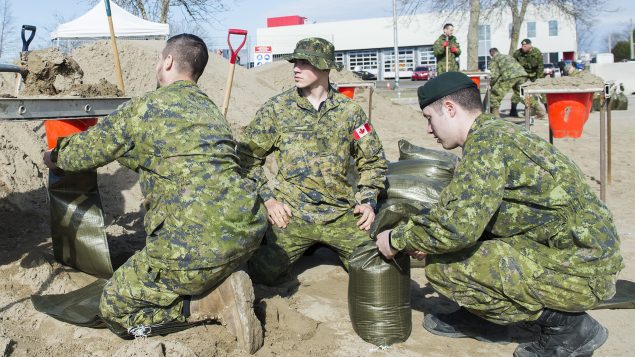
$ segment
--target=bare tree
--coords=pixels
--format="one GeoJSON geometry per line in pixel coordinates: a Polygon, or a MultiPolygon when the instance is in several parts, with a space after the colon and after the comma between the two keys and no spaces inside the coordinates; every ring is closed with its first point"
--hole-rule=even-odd
{"type": "Polygon", "coordinates": [[[16,41],[7,33],[13,28],[14,19],[11,12],[11,8],[8,0],[0,0],[0,58],[6,57],[7,49],[14,45],[16,41]]]}
{"type": "MultiPolygon", "coordinates": [[[[116,0],[115,3],[136,15],[146,20],[167,23],[172,19],[175,13],[180,11],[183,16],[198,23],[203,22],[218,21],[217,14],[227,11],[226,1],[220,0],[116,0]]],[[[102,0],[87,0],[89,3],[94,4],[102,0]]]]}

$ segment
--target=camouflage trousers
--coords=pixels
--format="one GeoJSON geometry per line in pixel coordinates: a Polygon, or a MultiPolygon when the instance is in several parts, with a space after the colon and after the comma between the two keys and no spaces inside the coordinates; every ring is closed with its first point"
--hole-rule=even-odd
{"type": "Polygon", "coordinates": [[[513,89],[514,93],[512,97],[512,103],[514,103],[514,98],[519,92],[521,85],[526,82],[526,77],[519,77],[506,80],[499,80],[495,82],[491,89],[490,104],[490,108],[500,108],[501,103],[504,97],[509,91],[513,89]]]}
{"type": "MultiPolygon", "coordinates": [[[[524,82],[519,83],[519,84],[512,87],[513,93],[511,100],[512,104],[524,103],[524,98],[521,97],[520,92],[520,87],[524,82]]],[[[543,93],[543,95],[535,95],[529,96],[529,107],[534,108],[541,103],[546,103],[546,97],[543,93]]],[[[535,79],[531,81],[532,83],[535,79]]]]}
{"type": "Polygon", "coordinates": [[[127,329],[141,325],[148,326],[160,325],[172,322],[185,322],[183,311],[184,297],[201,294],[217,286],[240,265],[241,261],[233,261],[225,265],[211,268],[191,270],[173,270],[158,268],[151,262],[155,259],[148,256],[145,249],[136,253],[119,268],[115,272],[104,288],[100,303],[101,317],[107,321],[116,323],[127,329]]]}
{"type": "Polygon", "coordinates": [[[445,57],[442,58],[438,60],[437,59],[436,74],[439,75],[446,72],[460,71],[459,70],[459,65],[457,61],[453,59],[449,60],[448,63],[449,70],[446,70],[445,59],[445,57]]]}
{"type": "Polygon", "coordinates": [[[356,224],[358,218],[349,212],[335,221],[324,224],[309,223],[297,217],[292,218],[288,226],[283,229],[273,226],[266,233],[264,243],[254,254],[248,262],[249,274],[254,282],[269,285],[275,285],[289,279],[290,268],[302,255],[310,247],[316,243],[322,243],[334,249],[347,269],[350,255],[356,247],[370,240],[368,233],[359,229],[356,224]]]}
{"type": "Polygon", "coordinates": [[[428,255],[425,271],[429,281],[436,291],[481,317],[498,324],[507,324],[523,321],[532,321],[538,318],[544,308],[572,312],[586,311],[598,305],[601,299],[610,298],[615,292],[616,276],[598,276],[590,278],[574,276],[547,269],[530,260],[502,240],[479,241],[475,246],[458,252],[440,255],[428,255]]]}

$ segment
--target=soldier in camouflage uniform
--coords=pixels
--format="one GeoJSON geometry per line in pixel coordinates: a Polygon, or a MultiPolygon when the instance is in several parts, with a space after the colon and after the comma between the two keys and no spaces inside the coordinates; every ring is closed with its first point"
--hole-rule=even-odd
{"type": "Polygon", "coordinates": [[[520,64],[512,57],[500,53],[497,48],[491,48],[489,52],[492,59],[490,65],[490,85],[491,89],[490,106],[490,110],[494,117],[500,118],[500,105],[505,95],[513,88],[515,93],[519,89],[521,84],[525,83],[527,79],[527,74],[520,64]]]}
{"type": "Polygon", "coordinates": [[[452,314],[426,314],[423,327],[435,334],[451,337],[472,337],[487,340],[487,332],[507,330],[504,325],[522,321],[537,325],[541,332],[534,341],[519,344],[513,356],[589,356],[608,338],[608,331],[585,312],[614,295],[617,274],[623,267],[619,239],[610,212],[594,193],[578,166],[546,141],[526,130],[482,112],[479,91],[466,75],[459,73],[448,73],[432,80],[419,89],[419,103],[428,122],[428,132],[434,135],[446,150],[462,146],[463,155],[451,182],[441,193],[438,204],[425,215],[411,217],[408,223],[377,235],[377,246],[389,259],[402,249],[419,258],[426,257],[426,275],[434,289],[463,307],[452,314]]]}
{"type": "Polygon", "coordinates": [[[128,329],[128,333],[135,336],[151,333],[152,329],[177,324],[197,323],[207,319],[220,320],[237,336],[240,344],[252,353],[262,345],[262,329],[253,311],[253,288],[246,272],[234,272],[259,246],[267,226],[265,210],[256,193],[256,187],[252,181],[241,177],[238,158],[229,125],[216,106],[196,84],[207,63],[208,53],[204,42],[196,36],[184,34],[171,37],[162,53],[156,68],[159,89],[128,102],[88,131],[61,139],[53,150],[44,156],[49,167],[74,172],[102,166],[115,160],[138,173],[147,211],[144,222],[147,239],[145,248],[137,252],[122,266],[116,270],[104,289],[100,305],[102,318],[115,330],[128,329]]]}
{"type": "Polygon", "coordinates": [[[454,28],[452,24],[448,23],[444,25],[443,30],[444,34],[440,35],[433,45],[433,53],[436,58],[436,71],[438,75],[449,71],[459,71],[459,65],[457,60],[461,53],[461,50],[458,42],[455,36],[453,36],[454,28]],[[446,68],[446,52],[447,56],[448,68],[446,68]]]}
{"type": "MultiPolygon", "coordinates": [[[[517,49],[512,55],[516,60],[524,69],[527,74],[529,80],[533,82],[540,78],[544,78],[544,65],[542,53],[538,48],[532,46],[532,43],[530,39],[524,39],[521,43],[521,48],[517,49]]],[[[521,101],[520,92],[520,88],[514,88],[514,93],[511,99],[511,107],[510,116],[518,116],[517,109],[517,104],[521,101]]],[[[530,105],[538,111],[543,109],[538,101],[533,101],[530,105]]]]}
{"type": "Polygon", "coordinates": [[[289,61],[293,63],[295,87],[272,98],[258,111],[255,118],[246,128],[238,149],[246,175],[257,181],[259,194],[265,203],[272,226],[265,236],[265,242],[248,263],[250,274],[255,282],[272,285],[286,280],[291,266],[313,244],[320,242],[334,249],[346,266],[353,248],[370,240],[367,232],[375,217],[374,211],[378,194],[384,186],[387,165],[380,140],[360,106],[333,88],[329,82],[329,69],[342,69],[335,61],[333,44],[321,38],[308,38],[299,41],[289,61]],[[274,154],[278,167],[276,182],[269,186],[262,167],[269,154],[274,154]],[[351,158],[359,174],[356,193],[347,179],[347,173],[352,166],[351,158]]]}

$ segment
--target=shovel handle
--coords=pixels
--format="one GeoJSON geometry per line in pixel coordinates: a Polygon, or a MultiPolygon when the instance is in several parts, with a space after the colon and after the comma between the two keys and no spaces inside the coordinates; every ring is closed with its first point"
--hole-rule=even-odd
{"type": "Polygon", "coordinates": [[[28,51],[28,48],[35,35],[36,31],[36,26],[30,25],[22,25],[21,33],[22,45],[22,51],[24,52],[28,51]],[[25,33],[27,31],[31,31],[28,39],[26,38],[25,33]]]}
{"type": "Polygon", "coordinates": [[[230,60],[230,64],[235,64],[239,51],[241,50],[244,45],[246,41],[247,35],[247,30],[237,29],[229,29],[227,39],[229,47],[231,53],[230,60]],[[236,49],[233,48],[230,39],[231,35],[239,35],[243,36],[242,42],[240,44],[236,49]]]}

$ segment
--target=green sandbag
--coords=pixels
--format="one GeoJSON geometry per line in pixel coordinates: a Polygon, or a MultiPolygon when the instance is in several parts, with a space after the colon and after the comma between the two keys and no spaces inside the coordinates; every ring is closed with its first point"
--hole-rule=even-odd
{"type": "Polygon", "coordinates": [[[32,295],[31,300],[34,307],[37,311],[44,313],[58,320],[78,326],[94,328],[107,328],[120,337],[126,339],[159,335],[163,335],[184,330],[194,326],[200,325],[205,323],[205,321],[191,323],[185,322],[172,322],[160,325],[146,326],[139,326],[133,329],[129,330],[120,325],[103,320],[100,315],[99,305],[102,293],[107,280],[103,279],[99,279],[94,282],[82,288],[63,294],[39,295],[32,295]]]}
{"type": "Polygon", "coordinates": [[[427,159],[443,161],[450,163],[452,166],[456,166],[459,160],[459,157],[451,153],[445,151],[430,149],[414,145],[403,139],[400,139],[398,143],[399,151],[399,161],[405,160],[416,159],[427,159]]]}
{"type": "Polygon", "coordinates": [[[377,346],[389,346],[393,344],[406,341],[410,335],[412,327],[410,297],[410,261],[408,255],[400,252],[393,261],[386,260],[377,249],[375,242],[371,241],[355,249],[351,256],[349,262],[349,275],[348,298],[349,314],[355,332],[364,340],[377,346]]]}
{"type": "Polygon", "coordinates": [[[106,278],[112,276],[113,270],[105,229],[101,200],[97,185],[97,174],[95,170],[76,173],[60,174],[49,170],[49,185],[48,190],[50,202],[51,222],[51,232],[54,255],[59,262],[95,276],[106,278]]]}
{"type": "Polygon", "coordinates": [[[438,180],[430,178],[405,175],[386,175],[386,188],[380,195],[380,199],[404,199],[426,203],[436,203],[440,193],[446,185],[438,180]]]}
{"type": "Polygon", "coordinates": [[[441,182],[449,183],[453,177],[455,165],[447,161],[427,159],[409,159],[396,162],[392,162],[387,165],[387,175],[404,175],[433,178],[441,182]]]}
{"type": "Polygon", "coordinates": [[[594,310],[603,309],[635,309],[635,282],[628,281],[624,280],[618,280],[616,284],[616,293],[614,297],[608,300],[602,301],[594,310]]]}
{"type": "Polygon", "coordinates": [[[374,237],[381,232],[387,230],[392,229],[401,224],[407,223],[409,217],[424,214],[428,212],[431,204],[427,203],[422,203],[404,200],[396,200],[389,204],[383,203],[378,209],[378,211],[374,221],[369,231],[370,236],[374,237]]]}

